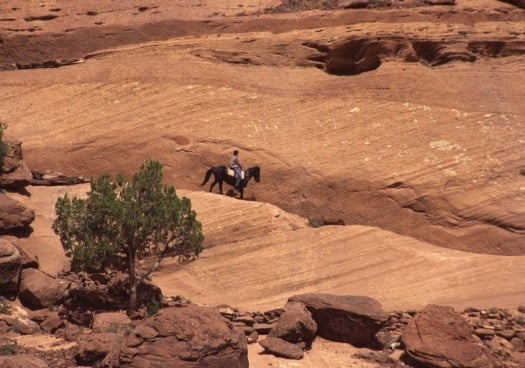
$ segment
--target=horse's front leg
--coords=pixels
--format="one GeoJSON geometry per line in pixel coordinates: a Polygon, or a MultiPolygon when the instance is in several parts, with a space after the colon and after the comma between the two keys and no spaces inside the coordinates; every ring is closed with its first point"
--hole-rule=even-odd
{"type": "Polygon", "coordinates": [[[220,180],[219,185],[220,194],[223,194],[223,190],[222,186],[223,182],[221,181],[220,180]]]}

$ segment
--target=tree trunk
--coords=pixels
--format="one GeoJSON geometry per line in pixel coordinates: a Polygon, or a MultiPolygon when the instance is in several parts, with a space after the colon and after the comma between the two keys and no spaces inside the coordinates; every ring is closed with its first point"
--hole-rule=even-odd
{"type": "Polygon", "coordinates": [[[130,291],[130,309],[134,310],[137,306],[137,283],[135,271],[135,252],[129,246],[128,251],[128,261],[129,273],[130,291]]]}

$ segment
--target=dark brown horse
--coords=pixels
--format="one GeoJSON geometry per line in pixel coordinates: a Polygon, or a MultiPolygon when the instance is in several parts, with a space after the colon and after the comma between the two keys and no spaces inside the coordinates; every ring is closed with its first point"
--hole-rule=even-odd
{"type": "MultiPolygon", "coordinates": [[[[227,170],[225,166],[220,166],[216,167],[212,167],[206,172],[204,180],[201,186],[205,185],[208,181],[213,173],[214,177],[214,180],[211,185],[209,190],[211,193],[213,188],[218,182],[220,194],[223,194],[222,184],[225,182],[231,186],[235,186],[236,179],[234,176],[228,175],[227,170]]],[[[254,178],[255,182],[260,182],[260,170],[259,166],[249,167],[245,172],[245,177],[241,181],[239,185],[240,198],[242,199],[244,190],[250,180],[250,179],[254,178]]]]}

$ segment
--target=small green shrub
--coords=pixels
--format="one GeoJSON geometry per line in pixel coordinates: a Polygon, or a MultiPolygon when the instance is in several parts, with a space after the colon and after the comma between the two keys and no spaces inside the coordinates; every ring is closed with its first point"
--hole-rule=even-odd
{"type": "Polygon", "coordinates": [[[7,314],[11,314],[11,306],[9,300],[2,296],[0,296],[0,313],[7,314]]]}
{"type": "Polygon", "coordinates": [[[125,336],[129,336],[133,330],[133,327],[131,325],[127,325],[124,330],[124,334],[125,336]]]}
{"type": "Polygon", "coordinates": [[[119,325],[115,323],[110,323],[106,329],[106,332],[111,333],[118,333],[119,329],[119,325]]]}
{"type": "Polygon", "coordinates": [[[151,316],[157,313],[161,308],[161,306],[159,302],[155,300],[151,300],[146,304],[148,316],[151,316]]]}
{"type": "Polygon", "coordinates": [[[0,356],[3,355],[12,355],[16,353],[18,349],[18,345],[17,345],[16,341],[5,341],[1,343],[0,344],[0,356]]]}
{"type": "Polygon", "coordinates": [[[309,227],[317,228],[322,226],[323,225],[323,221],[318,219],[309,219],[308,224],[309,227]]]}

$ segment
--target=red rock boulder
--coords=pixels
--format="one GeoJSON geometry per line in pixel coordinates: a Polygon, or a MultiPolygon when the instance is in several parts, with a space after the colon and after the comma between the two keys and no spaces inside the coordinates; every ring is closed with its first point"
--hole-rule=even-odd
{"type": "Polygon", "coordinates": [[[479,340],[474,337],[472,328],[462,316],[451,307],[433,305],[429,305],[417,314],[408,324],[402,335],[402,339],[407,353],[410,357],[423,366],[431,368],[493,368],[494,364],[491,358],[485,351],[479,340]]]}
{"type": "Polygon", "coordinates": [[[3,142],[7,145],[7,152],[2,166],[0,169],[0,187],[3,187],[19,189],[28,186],[32,178],[32,174],[31,172],[24,162],[22,153],[21,142],[17,140],[7,140],[3,142]]]}
{"type": "Polygon", "coordinates": [[[349,343],[358,347],[366,347],[373,346],[376,340],[375,336],[382,326],[388,319],[388,315],[382,308],[379,302],[372,298],[364,296],[345,296],[326,294],[303,294],[290,297],[287,302],[300,302],[305,304],[307,308],[311,313],[318,326],[318,335],[329,340],[349,343]]]}
{"type": "Polygon", "coordinates": [[[269,334],[268,336],[280,338],[292,343],[305,342],[306,347],[310,347],[312,342],[315,337],[317,330],[317,325],[310,312],[303,303],[293,302],[289,302],[284,306],[285,311],[281,315],[278,321],[269,334]]]}
{"type": "Polygon", "coordinates": [[[22,263],[21,256],[18,250],[10,241],[0,238],[0,290],[3,292],[12,293],[16,293],[18,289],[18,285],[20,278],[22,263]]]}
{"type": "Polygon", "coordinates": [[[34,309],[46,308],[52,305],[55,305],[62,301],[70,284],[64,280],[56,279],[39,270],[30,268],[22,270],[22,274],[20,284],[18,296],[23,305],[29,308],[34,309]]]}
{"type": "Polygon", "coordinates": [[[11,198],[4,194],[0,193],[0,232],[5,232],[14,229],[23,228],[29,225],[35,219],[35,214],[33,210],[28,209],[23,205],[19,202],[11,198]]]}
{"type": "Polygon", "coordinates": [[[125,340],[119,359],[121,367],[150,368],[164,368],[168,367],[187,368],[203,367],[216,368],[245,368],[249,366],[247,354],[247,340],[243,333],[233,328],[232,324],[213,309],[192,305],[181,307],[173,307],[162,309],[155,315],[144,320],[125,340]]]}

